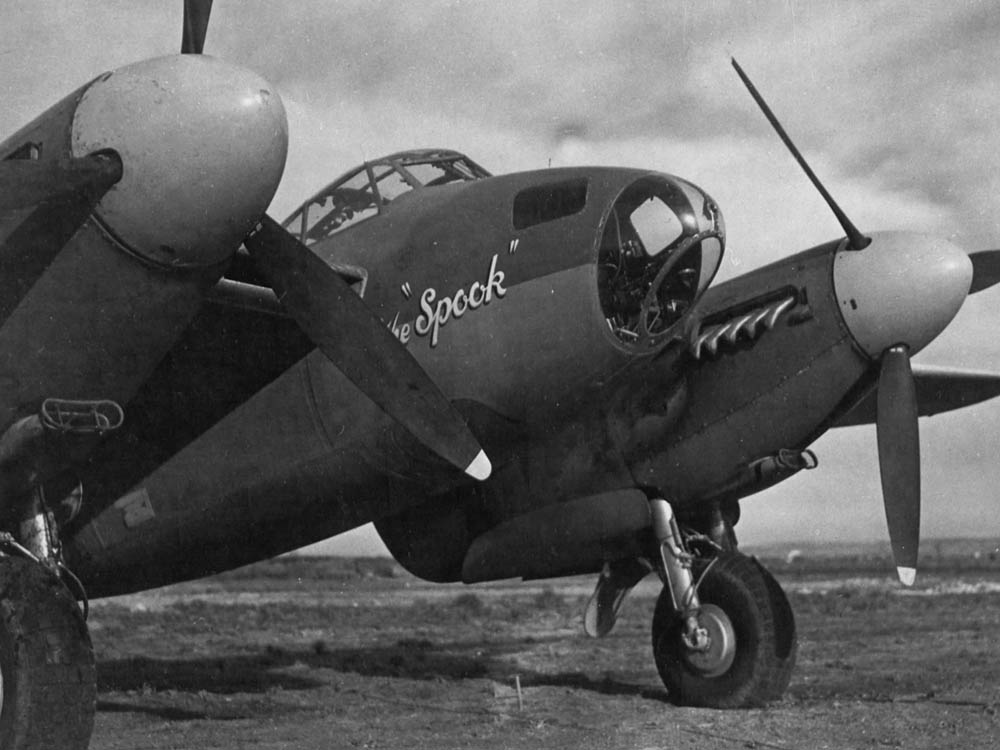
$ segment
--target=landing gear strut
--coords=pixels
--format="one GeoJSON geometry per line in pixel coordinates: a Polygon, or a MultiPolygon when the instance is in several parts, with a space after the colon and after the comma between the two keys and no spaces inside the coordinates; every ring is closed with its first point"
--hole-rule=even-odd
{"type": "MultiPolygon", "coordinates": [[[[700,537],[712,553],[696,555],[690,551],[666,500],[652,499],[653,528],[659,543],[665,585],[657,602],[652,625],[652,642],[655,664],[673,702],[684,705],[723,708],[755,706],[780,698],[789,682],[797,650],[794,617],[784,593],[771,575],[755,560],[731,549],[722,549],[707,536],[700,537]]],[[[723,538],[734,542],[731,526],[723,538]]]]}

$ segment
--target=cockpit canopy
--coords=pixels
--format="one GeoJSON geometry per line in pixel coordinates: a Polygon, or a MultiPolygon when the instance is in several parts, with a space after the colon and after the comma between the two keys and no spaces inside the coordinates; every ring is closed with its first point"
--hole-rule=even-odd
{"type": "Polygon", "coordinates": [[[491,176],[488,172],[463,154],[451,150],[429,149],[400,152],[368,162],[347,172],[307,201],[282,224],[305,245],[313,244],[359,223],[383,211],[386,206],[404,194],[414,190],[456,182],[476,180],[491,176]]]}
{"type": "Polygon", "coordinates": [[[598,256],[598,279],[600,303],[609,328],[622,343],[646,348],[658,345],[674,335],[679,321],[706,289],[718,270],[724,250],[725,228],[720,209],[710,197],[691,183],[669,175],[649,175],[638,180],[625,189],[614,203],[605,221],[598,256]]]}

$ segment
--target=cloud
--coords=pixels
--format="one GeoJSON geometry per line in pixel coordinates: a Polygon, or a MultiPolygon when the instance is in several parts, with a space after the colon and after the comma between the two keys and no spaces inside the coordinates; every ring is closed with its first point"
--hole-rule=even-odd
{"type": "MultiPolygon", "coordinates": [[[[485,145],[498,172],[542,163],[570,137],[602,152],[610,142],[641,146],[657,139],[701,147],[721,138],[770,138],[769,129],[727,64],[730,54],[739,57],[801,148],[829,161],[834,175],[896,193],[954,222],[941,230],[973,249],[1000,243],[995,197],[1000,186],[1000,150],[994,124],[1000,111],[998,24],[990,3],[878,2],[709,2],[539,3],[529,0],[497,4],[432,0],[422,3],[308,0],[280,4],[272,0],[216,1],[206,51],[259,70],[309,116],[293,133],[293,148],[339,157],[324,164],[313,158],[309,177],[302,162],[292,163],[287,173],[296,184],[318,185],[359,160],[359,145],[371,156],[390,143],[392,149],[432,143],[485,145]],[[336,145],[320,142],[334,134],[336,145]]],[[[180,3],[115,1],[85,7],[45,0],[5,12],[5,47],[0,47],[8,74],[0,129],[10,132],[93,75],[131,60],[174,51],[179,43],[180,3]]]]}
{"type": "MultiPolygon", "coordinates": [[[[227,53],[270,76],[285,94],[343,129],[345,141],[425,145],[430,123],[440,140],[495,143],[501,157],[492,166],[504,172],[562,147],[566,139],[587,143],[598,153],[615,141],[631,163],[643,152],[625,150],[657,140],[703,146],[723,137],[773,137],[728,65],[729,54],[738,55],[802,149],[831,161],[834,175],[893,193],[955,223],[940,229],[972,247],[987,247],[1000,233],[990,201],[1000,175],[1000,149],[986,146],[996,140],[992,126],[1000,104],[994,73],[996,21],[982,3],[943,7],[932,3],[714,3],[540,4],[520,0],[498,7],[475,3],[328,3],[315,0],[276,8],[270,3],[249,3],[250,12],[220,17],[213,38],[227,53]],[[278,43],[260,44],[261,13],[278,43]]],[[[333,172],[358,159],[330,166],[333,172]]]]}

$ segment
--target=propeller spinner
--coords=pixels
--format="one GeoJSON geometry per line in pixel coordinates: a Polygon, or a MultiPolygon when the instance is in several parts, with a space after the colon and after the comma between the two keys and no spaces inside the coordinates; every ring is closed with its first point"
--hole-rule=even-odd
{"type": "Polygon", "coordinates": [[[738,63],[733,59],[733,67],[776,132],[834,213],[846,235],[845,246],[834,258],[834,285],[844,322],[861,349],[880,364],[877,400],[877,435],[879,462],[887,524],[898,576],[905,585],[912,585],[916,574],[921,502],[919,434],[916,396],[909,355],[926,345],[948,325],[972,288],[983,288],[1000,279],[1000,264],[992,253],[981,253],[976,268],[966,253],[947,241],[913,233],[887,232],[864,236],[851,222],[813,172],[738,63]]]}

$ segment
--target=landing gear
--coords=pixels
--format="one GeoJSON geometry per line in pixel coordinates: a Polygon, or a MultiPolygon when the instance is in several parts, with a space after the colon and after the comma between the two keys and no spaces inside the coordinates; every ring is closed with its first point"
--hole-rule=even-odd
{"type": "Polygon", "coordinates": [[[656,667],[668,691],[670,700],[678,704],[717,708],[734,708],[760,705],[780,698],[789,682],[797,650],[794,615],[781,587],[757,561],[736,552],[732,523],[716,508],[705,534],[682,534],[668,502],[654,497],[650,501],[654,531],[659,547],[660,574],[665,584],[657,603],[652,624],[652,643],[656,667]],[[698,545],[694,555],[686,536],[698,545]]]}
{"type": "Polygon", "coordinates": [[[18,557],[0,557],[0,748],[7,750],[86,750],[93,727],[96,695],[95,661],[86,625],[74,598],[56,576],[39,563],[18,557]]]}
{"type": "Polygon", "coordinates": [[[685,621],[675,610],[670,592],[665,589],[657,601],[652,628],[652,644],[656,666],[673,702],[683,705],[722,708],[757,706],[780,698],[789,683],[797,649],[794,619],[786,598],[777,583],[757,562],[740,553],[724,552],[709,561],[697,560],[694,573],[700,577],[698,624],[708,635],[706,648],[691,648],[685,635],[685,621]]]}
{"type": "MultiPolygon", "coordinates": [[[[46,484],[57,486],[66,479],[74,462],[82,459],[101,436],[119,427],[124,417],[121,408],[111,401],[73,401],[46,399],[37,414],[15,422],[0,437],[0,747],[4,750],[86,750],[93,729],[96,695],[95,660],[84,616],[63,580],[71,584],[85,602],[82,586],[63,564],[56,513],[46,500],[46,484]]],[[[79,504],[79,488],[57,509],[71,514],[79,504]]]]}

